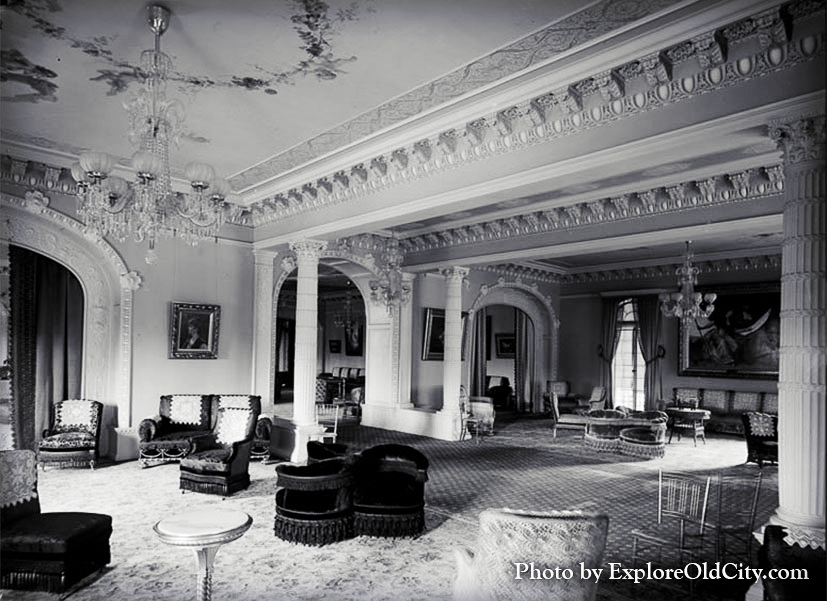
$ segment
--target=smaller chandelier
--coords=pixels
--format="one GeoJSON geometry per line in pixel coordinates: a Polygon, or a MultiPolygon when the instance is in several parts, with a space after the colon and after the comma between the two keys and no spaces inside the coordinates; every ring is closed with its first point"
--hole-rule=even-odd
{"type": "Polygon", "coordinates": [[[230,187],[227,181],[216,177],[213,167],[198,163],[191,163],[185,167],[185,174],[192,190],[184,194],[172,190],[169,160],[169,145],[178,143],[183,112],[180,102],[166,98],[166,86],[172,67],[171,59],[160,50],[160,37],[168,28],[170,13],[163,5],[148,6],[148,23],[155,36],[155,47],[141,53],[141,71],[144,76],[143,86],[136,98],[127,105],[131,123],[129,139],[139,147],[132,159],[132,166],[136,174],[135,181],[129,182],[113,174],[114,159],[103,152],[84,152],[70,170],[77,183],[78,214],[88,231],[102,237],[111,236],[122,242],[131,236],[138,242],[146,240],[151,252],[158,236],[178,237],[193,245],[201,239],[216,238],[225,218],[225,199],[230,195],[230,187]]]}
{"type": "Polygon", "coordinates": [[[402,306],[411,298],[412,286],[404,281],[401,266],[403,253],[396,238],[392,238],[387,241],[383,256],[384,267],[380,270],[379,279],[370,281],[369,285],[371,289],[371,300],[376,303],[386,305],[389,312],[402,306]]]}
{"type": "Polygon", "coordinates": [[[714,311],[714,302],[718,296],[714,293],[707,293],[703,294],[695,291],[699,269],[693,263],[693,255],[691,251],[691,241],[687,241],[683,265],[677,268],[675,273],[678,277],[679,292],[659,294],[662,313],[667,317],[676,317],[682,320],[691,320],[701,318],[707,319],[714,311]]]}
{"type": "Polygon", "coordinates": [[[338,310],[334,315],[333,322],[335,327],[349,329],[353,329],[361,325],[360,320],[354,317],[352,308],[353,300],[353,296],[350,289],[348,289],[346,295],[344,303],[344,314],[338,310]]]}

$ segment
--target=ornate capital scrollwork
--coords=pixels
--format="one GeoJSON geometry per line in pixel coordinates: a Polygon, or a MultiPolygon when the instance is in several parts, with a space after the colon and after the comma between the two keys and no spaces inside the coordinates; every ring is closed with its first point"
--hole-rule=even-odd
{"type": "Polygon", "coordinates": [[[826,156],[825,149],[825,115],[807,118],[787,123],[780,123],[772,124],[769,132],[770,136],[784,153],[785,161],[789,164],[794,164],[806,161],[824,161],[826,156]]]}
{"type": "Polygon", "coordinates": [[[303,240],[292,242],[289,245],[290,250],[295,253],[298,260],[315,260],[317,261],[322,251],[326,249],[328,243],[326,241],[310,240],[303,240]]]}

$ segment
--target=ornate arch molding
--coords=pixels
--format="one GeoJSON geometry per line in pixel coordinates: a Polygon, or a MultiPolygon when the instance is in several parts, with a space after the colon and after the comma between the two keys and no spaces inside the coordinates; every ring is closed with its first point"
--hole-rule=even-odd
{"type": "Polygon", "coordinates": [[[131,426],[131,396],[132,314],[133,292],[140,286],[141,278],[136,272],[130,272],[116,250],[102,239],[93,240],[85,236],[82,224],[66,215],[43,206],[34,206],[27,200],[4,194],[1,198],[6,217],[0,225],[0,235],[3,240],[45,255],[66,267],[79,279],[84,295],[84,327],[82,373],[82,393],[84,397],[99,400],[105,404],[104,423],[113,426],[131,426]]]}
{"type": "MultiPolygon", "coordinates": [[[[559,340],[558,334],[560,322],[550,297],[542,294],[539,290],[537,284],[527,284],[520,280],[506,281],[504,277],[500,277],[495,284],[481,284],[479,292],[470,309],[472,316],[482,307],[498,304],[510,305],[520,309],[532,318],[535,328],[535,380],[542,380],[541,374],[546,374],[546,379],[555,380],[557,375],[559,340]],[[547,360],[543,362],[543,358],[538,351],[545,353],[547,360]],[[544,308],[545,312],[541,311],[540,307],[544,308]]],[[[534,394],[540,394],[537,389],[534,394]]]]}

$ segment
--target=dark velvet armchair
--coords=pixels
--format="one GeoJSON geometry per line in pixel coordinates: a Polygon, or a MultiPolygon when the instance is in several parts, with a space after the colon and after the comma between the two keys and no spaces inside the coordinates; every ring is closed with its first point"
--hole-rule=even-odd
{"type": "Polygon", "coordinates": [[[429,460],[418,450],[409,446],[394,444],[385,444],[368,448],[357,458],[354,466],[355,486],[353,503],[354,515],[354,531],[357,535],[397,537],[418,535],[424,528],[424,496],[425,484],[428,479],[429,460]]]}
{"type": "Polygon", "coordinates": [[[353,488],[354,480],[349,457],[337,457],[311,463],[305,466],[281,464],[276,467],[278,488],[275,495],[276,512],[274,526],[275,536],[281,539],[306,545],[319,546],[347,539],[353,536],[353,488]]]}
{"type": "Polygon", "coordinates": [[[764,462],[777,463],[778,459],[778,416],[770,414],[757,412],[748,412],[741,415],[747,447],[747,463],[753,462],[762,467],[764,462]]]}
{"type": "Polygon", "coordinates": [[[61,592],[109,563],[110,559],[109,541],[112,531],[112,520],[110,516],[96,513],[68,512],[42,513],[37,492],[37,470],[35,453],[29,450],[0,451],[0,526],[2,530],[0,560],[0,588],[61,592]]]}
{"type": "Polygon", "coordinates": [[[143,467],[178,461],[195,451],[197,439],[209,436],[214,423],[213,395],[163,395],[160,400],[159,415],[142,420],[139,426],[139,464],[143,467]]]}
{"type": "Polygon", "coordinates": [[[103,406],[100,402],[89,400],[74,399],[57,402],[53,405],[54,414],[51,428],[44,431],[39,446],[39,464],[45,469],[47,465],[79,467],[89,465],[93,470],[98,459],[102,413],[103,406]]]}
{"type": "Polygon", "coordinates": [[[250,484],[249,465],[255,429],[260,410],[260,401],[257,399],[248,406],[226,406],[218,407],[215,430],[208,437],[197,439],[195,451],[180,460],[180,489],[211,494],[230,495],[246,488],[250,484]]]}
{"type": "Polygon", "coordinates": [[[503,409],[509,408],[513,391],[508,377],[500,376],[487,376],[486,381],[486,391],[484,396],[492,398],[496,408],[503,409]]]}
{"type": "Polygon", "coordinates": [[[772,569],[807,570],[807,579],[762,579],[765,601],[801,601],[827,598],[827,559],[824,548],[815,548],[784,540],[788,533],[781,525],[769,525],[765,527],[763,544],[759,551],[759,567],[763,568],[765,573],[772,569]]]}

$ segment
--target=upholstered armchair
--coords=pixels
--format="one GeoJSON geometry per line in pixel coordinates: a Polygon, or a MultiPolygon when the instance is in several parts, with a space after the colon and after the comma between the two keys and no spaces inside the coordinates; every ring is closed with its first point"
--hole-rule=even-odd
{"type": "Polygon", "coordinates": [[[827,596],[827,574],[825,548],[813,548],[804,541],[785,540],[788,536],[787,529],[778,525],[767,525],[764,529],[763,544],[759,551],[759,566],[766,573],[773,569],[777,570],[788,569],[806,570],[808,578],[802,579],[762,579],[765,601],[797,601],[823,599],[827,596]]]}
{"type": "Polygon", "coordinates": [[[764,462],[778,463],[778,419],[776,415],[758,412],[747,412],[742,414],[742,418],[747,448],[747,463],[755,461],[761,468],[764,462]]]}
{"type": "Polygon", "coordinates": [[[513,388],[511,387],[509,378],[502,376],[487,376],[486,381],[486,391],[485,396],[493,399],[495,407],[504,409],[509,408],[511,397],[513,393],[513,388]]]}
{"type": "Polygon", "coordinates": [[[395,444],[384,444],[371,447],[363,451],[354,463],[355,488],[353,500],[354,520],[354,533],[359,535],[397,537],[418,535],[424,528],[424,493],[429,463],[425,455],[413,447],[395,444]]]}
{"type": "Polygon", "coordinates": [[[250,455],[257,421],[260,409],[260,401],[256,400],[249,406],[228,406],[218,407],[215,430],[209,436],[197,439],[195,452],[181,459],[180,466],[180,489],[211,494],[230,495],[246,488],[250,484],[249,469],[250,455]]]}
{"type": "Polygon", "coordinates": [[[607,515],[568,511],[536,512],[502,509],[487,509],[480,514],[480,527],[475,553],[457,549],[456,555],[458,571],[454,586],[454,600],[459,601],[495,601],[501,599],[521,601],[543,601],[551,599],[564,599],[568,601],[592,601],[596,598],[597,584],[594,578],[580,578],[581,566],[590,569],[602,567],[602,557],[606,543],[609,520],[607,515]],[[540,571],[570,570],[574,574],[572,578],[530,579],[530,567],[540,571]]]}
{"type": "Polygon", "coordinates": [[[213,424],[213,395],[163,395],[160,400],[159,415],[142,420],[139,426],[139,462],[142,468],[169,462],[179,461],[194,451],[197,439],[210,435],[213,424]]]}
{"type": "Polygon", "coordinates": [[[42,513],[37,490],[36,454],[30,450],[0,451],[0,527],[2,531],[0,559],[0,587],[7,589],[20,589],[62,592],[83,578],[108,564],[110,560],[109,538],[112,532],[112,520],[110,516],[96,513],[66,512],[42,513]]]}
{"type": "Polygon", "coordinates": [[[54,414],[51,428],[44,431],[39,446],[39,455],[40,465],[45,469],[47,465],[68,466],[89,466],[94,469],[98,456],[103,405],[98,401],[75,399],[61,401],[54,404],[54,414]]]}

